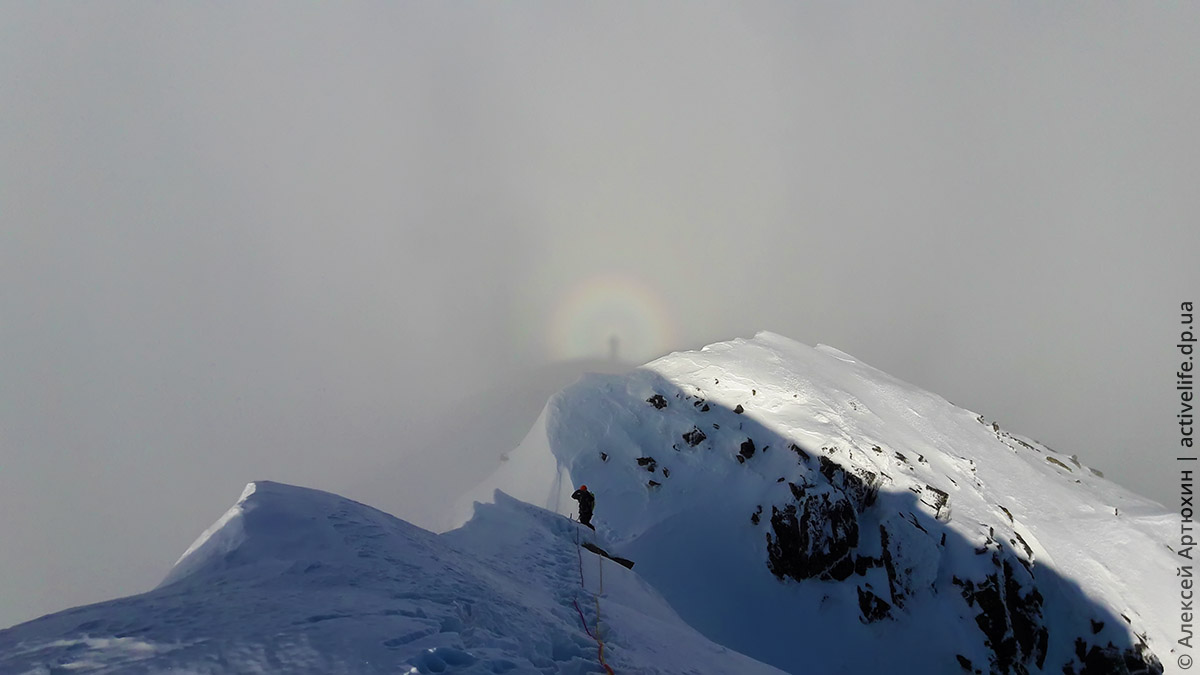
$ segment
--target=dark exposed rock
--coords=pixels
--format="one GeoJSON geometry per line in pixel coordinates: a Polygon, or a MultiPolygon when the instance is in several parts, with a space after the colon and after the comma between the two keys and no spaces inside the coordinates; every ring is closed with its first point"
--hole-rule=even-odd
{"type": "Polygon", "coordinates": [[[1144,642],[1139,642],[1138,646],[1122,649],[1109,642],[1105,646],[1089,645],[1080,637],[1075,640],[1075,659],[1063,668],[1063,675],[1161,675],[1164,671],[1161,663],[1156,656],[1149,652],[1144,642]]]}
{"type": "Polygon", "coordinates": [[[792,495],[797,501],[804,500],[807,494],[808,485],[799,486],[792,482],[788,482],[789,489],[792,495]]]}
{"type": "Polygon", "coordinates": [[[928,530],[927,530],[922,526],[913,513],[909,512],[906,516],[906,520],[917,529],[924,533],[928,534],[928,530]]]}
{"type": "Polygon", "coordinates": [[[855,561],[848,555],[838,561],[828,570],[819,576],[822,581],[843,581],[855,573],[856,569],[855,561]]]}
{"type": "Polygon", "coordinates": [[[1026,554],[1026,556],[1032,560],[1033,552],[1031,548],[1018,531],[1014,532],[1015,539],[1013,543],[1022,547],[1026,554]]]}
{"type": "Polygon", "coordinates": [[[871,623],[889,618],[890,614],[891,605],[870,591],[857,586],[858,599],[861,615],[860,620],[864,623],[871,623]]]}
{"type": "Polygon", "coordinates": [[[868,556],[858,555],[855,560],[855,573],[860,576],[865,576],[867,572],[871,569],[879,567],[883,564],[881,558],[876,558],[868,556]]]}
{"type": "Polygon", "coordinates": [[[737,414],[741,414],[744,413],[744,409],[742,405],[738,404],[734,409],[733,412],[737,414]]]}
{"type": "Polygon", "coordinates": [[[700,444],[707,438],[705,434],[695,426],[693,429],[683,434],[683,438],[690,446],[694,447],[700,444]]]}
{"type": "MultiPolygon", "coordinates": [[[[768,569],[779,578],[789,577],[798,581],[820,576],[831,571],[842,561],[850,562],[849,569],[854,570],[849,556],[859,540],[857,516],[853,505],[844,495],[828,492],[816,494],[805,495],[803,499],[780,508],[772,506],[771,526],[773,533],[767,533],[768,569]]],[[[793,493],[803,490],[790,483],[793,493]]]]}
{"type": "Polygon", "coordinates": [[[661,409],[666,408],[668,404],[666,399],[660,394],[656,394],[645,400],[652,405],[657,409],[661,409]]]}
{"type": "MultiPolygon", "coordinates": [[[[1016,578],[1013,568],[1006,559],[1003,566],[1005,585],[1005,603],[1009,614],[1011,627],[1021,653],[1034,662],[1039,669],[1043,667],[1048,645],[1048,630],[1042,622],[1042,613],[1043,597],[1036,587],[1027,593],[1023,593],[1022,585],[1016,578]]],[[[1032,581],[1032,575],[1028,575],[1028,580],[1032,581]]]]}
{"type": "Polygon", "coordinates": [[[708,404],[705,404],[699,408],[701,412],[706,412],[710,411],[710,407],[708,404]]]}
{"type": "Polygon", "coordinates": [[[648,471],[653,473],[657,467],[657,462],[651,457],[640,457],[636,459],[638,465],[645,468],[648,471]]]}
{"type": "Polygon", "coordinates": [[[828,457],[822,456],[819,459],[819,472],[828,480],[831,485],[835,485],[839,487],[845,473],[840,464],[831,460],[828,457]]]}
{"type": "Polygon", "coordinates": [[[1018,438],[1010,436],[1009,437],[1014,441],[1023,447],[1029,450],[1036,452],[1041,452],[1038,449],[1026,442],[1018,438]]]}
{"type": "Polygon", "coordinates": [[[889,535],[885,526],[881,524],[879,527],[882,548],[881,561],[887,576],[889,587],[890,596],[895,603],[899,606],[903,606],[903,592],[901,582],[899,578],[890,545],[890,540],[889,535]]]}
{"type": "Polygon", "coordinates": [[[980,555],[988,553],[994,545],[998,550],[999,546],[995,538],[994,528],[989,527],[989,534],[984,543],[980,546],[974,549],[976,555],[980,555]]]}
{"type": "Polygon", "coordinates": [[[602,462],[607,462],[609,456],[606,452],[601,452],[600,454],[602,462]]]}
{"type": "Polygon", "coordinates": [[[1015,523],[1015,521],[1012,514],[1007,508],[1002,505],[998,505],[998,506],[1008,518],[1010,521],[1010,523],[1015,523]]]}
{"type": "Polygon", "coordinates": [[[993,554],[993,561],[999,563],[1000,571],[989,575],[979,583],[954,578],[954,583],[961,587],[963,596],[969,607],[979,606],[980,613],[974,618],[992,651],[990,658],[993,672],[1006,673],[1027,673],[1032,665],[1040,669],[1044,664],[1048,643],[1048,631],[1042,621],[1042,596],[1036,588],[1023,593],[1024,588],[1018,577],[1020,573],[1030,583],[1033,577],[1023,570],[1024,574],[1017,572],[1008,559],[1000,560],[999,554],[993,554]]]}
{"type": "Polygon", "coordinates": [[[1056,465],[1069,471],[1071,471],[1070,467],[1058,460],[1052,457],[1046,457],[1046,460],[1051,463],[1056,465]]]}
{"type": "Polygon", "coordinates": [[[843,492],[855,502],[855,506],[860,510],[873,504],[878,494],[879,480],[878,476],[874,473],[862,468],[855,468],[852,473],[847,472],[841,465],[825,456],[821,456],[819,470],[831,486],[843,492]]]}
{"type": "Polygon", "coordinates": [[[808,464],[811,458],[810,455],[797,444],[793,443],[789,445],[789,449],[796,453],[805,464],[808,464]]]}
{"type": "MultiPolygon", "coordinates": [[[[788,482],[789,492],[773,491],[775,499],[759,505],[749,517],[753,527],[763,526],[769,571],[782,581],[820,584],[855,577],[861,622],[868,624],[886,620],[906,620],[906,606],[923,606],[925,593],[955,602],[957,593],[946,593],[943,563],[947,555],[947,522],[952,504],[949,491],[920,482],[914,497],[903,490],[911,479],[911,460],[898,452],[895,459],[910,465],[899,471],[881,447],[873,446],[873,457],[853,443],[810,453],[796,442],[783,441],[799,460],[776,481],[788,482]],[[879,472],[866,457],[897,474],[896,494],[907,502],[895,500],[892,492],[880,496],[881,485],[892,487],[896,480],[879,472]],[[838,461],[859,461],[872,471],[838,461]]],[[[976,551],[991,558],[972,565],[974,581],[954,580],[969,608],[986,651],[962,650],[980,663],[957,654],[958,664],[967,672],[992,675],[1058,671],[1060,648],[1055,646],[1053,668],[1046,665],[1050,636],[1045,618],[1061,611],[1042,598],[1045,591],[1054,603],[1053,572],[1038,566],[1038,577],[1050,576],[1039,589],[1034,573],[1032,548],[1019,532],[997,533],[992,529],[986,543],[976,551]]],[[[1138,673],[1161,675],[1162,669],[1153,655],[1136,648],[1117,648],[1107,641],[1083,644],[1067,675],[1138,673]]],[[[735,459],[760,466],[771,457],[752,458],[767,448],[744,436],[735,459]]],[[[931,673],[954,669],[949,662],[930,664],[931,673]]],[[[1093,621],[1091,636],[1103,635],[1104,623],[1093,621]]],[[[1016,517],[1006,506],[996,505],[1012,523],[1016,517]]],[[[1055,631],[1056,644],[1074,638],[1055,631]]],[[[970,620],[963,629],[975,633],[970,620]]]]}
{"type": "Polygon", "coordinates": [[[662,469],[662,473],[664,477],[664,478],[669,477],[670,473],[670,472],[669,468],[665,467],[662,469]]]}
{"type": "Polygon", "coordinates": [[[662,484],[657,481],[653,480],[649,480],[647,484],[649,488],[659,487],[662,484]]]}
{"type": "Polygon", "coordinates": [[[943,520],[943,509],[948,502],[949,496],[946,492],[927,484],[926,489],[933,494],[932,502],[927,502],[935,511],[935,517],[939,520],[943,520]]]}

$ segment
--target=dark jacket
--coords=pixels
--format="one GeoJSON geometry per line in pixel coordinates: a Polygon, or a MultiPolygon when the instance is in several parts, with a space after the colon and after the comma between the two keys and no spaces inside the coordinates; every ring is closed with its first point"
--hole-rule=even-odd
{"type": "Polygon", "coordinates": [[[571,497],[579,502],[580,513],[591,513],[594,508],[595,496],[589,491],[580,489],[575,491],[571,497]]]}

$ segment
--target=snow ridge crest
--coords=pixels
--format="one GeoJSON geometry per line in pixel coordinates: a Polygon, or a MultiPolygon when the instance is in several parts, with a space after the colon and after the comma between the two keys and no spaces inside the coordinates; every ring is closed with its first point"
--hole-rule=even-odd
{"type": "Polygon", "coordinates": [[[1147,673],[1162,672],[1150,647],[1169,644],[1158,597],[1148,602],[1144,591],[1153,575],[1170,576],[1170,555],[1161,555],[1154,517],[1163,509],[1128,492],[1069,458],[828,346],[814,348],[765,331],[755,336],[668,355],[626,375],[588,377],[552,398],[545,423],[552,452],[576,484],[587,483],[597,495],[596,522],[691,624],[721,643],[788,671],[847,668],[866,672],[904,662],[906,672],[950,672],[967,666],[1003,673],[1045,670],[1084,674],[1093,663],[1138,663],[1147,673]],[[801,624],[817,645],[840,646],[819,658],[792,648],[790,633],[801,624]],[[1156,553],[1134,562],[1103,544],[1106,540],[1138,542],[1137,549],[1156,553]],[[925,638],[930,630],[955,637],[930,646],[925,638]],[[1104,584],[1095,578],[1097,565],[1113,572],[1104,584]]]}

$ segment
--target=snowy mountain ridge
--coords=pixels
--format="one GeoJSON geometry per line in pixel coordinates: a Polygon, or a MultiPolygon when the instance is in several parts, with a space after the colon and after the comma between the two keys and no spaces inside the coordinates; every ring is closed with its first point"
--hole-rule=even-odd
{"type": "Polygon", "coordinates": [[[714,644],[683,623],[655,591],[622,566],[578,548],[579,524],[499,494],[464,527],[438,536],[371,508],[329,493],[262,481],[250,484],[237,504],[197,541],[159,587],[149,593],[58,613],[0,632],[0,672],[240,673],[249,672],[534,674],[597,672],[599,646],[588,630],[610,643],[605,661],[621,673],[736,672],[767,675],[781,672],[714,644]],[[650,658],[666,644],[681,650],[665,668],[650,658]],[[598,619],[593,595],[603,590],[603,615],[598,619]]]}
{"type": "MultiPolygon", "coordinates": [[[[1173,560],[1162,542],[1169,541],[1170,517],[1161,506],[1130,493],[1063,455],[829,347],[811,348],[775,334],[761,333],[754,338],[711,345],[700,351],[671,354],[623,377],[589,376],[552,398],[543,417],[544,437],[537,428],[514,455],[527,465],[556,463],[560,475],[588,484],[598,496],[596,521],[620,553],[639,562],[638,572],[664,594],[684,619],[718,642],[790,672],[1045,672],[1064,673],[1162,672],[1157,650],[1170,653],[1168,597],[1160,580],[1173,575],[1173,560]],[[815,650],[796,649],[798,639],[815,650]]],[[[522,480],[529,472],[509,472],[483,484],[562,510],[561,491],[545,500],[546,472],[533,481],[522,480]]]]}
{"type": "Polygon", "coordinates": [[[62,612],[0,632],[0,672],[205,672],[634,673],[1159,673],[1171,650],[1168,591],[1154,582],[1173,575],[1166,510],[1105,480],[1080,463],[825,346],[811,348],[768,332],[668,356],[625,375],[589,375],[552,397],[528,436],[495,473],[466,494],[463,503],[482,501],[462,527],[439,536],[337,495],[261,481],[250,485],[236,504],[189,548],[159,587],[146,594],[62,612]],[[597,494],[595,534],[562,517],[574,509],[567,495],[580,482],[597,494]],[[632,571],[580,548],[587,540],[637,563],[632,571]]]}

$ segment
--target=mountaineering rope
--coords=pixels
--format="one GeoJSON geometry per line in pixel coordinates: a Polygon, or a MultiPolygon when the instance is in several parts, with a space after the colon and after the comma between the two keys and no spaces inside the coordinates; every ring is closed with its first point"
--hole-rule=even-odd
{"type": "MultiPolygon", "coordinates": [[[[603,561],[598,555],[599,577],[600,581],[599,592],[593,595],[596,610],[595,633],[589,628],[579,605],[577,601],[573,599],[573,603],[579,615],[585,631],[598,645],[598,661],[609,675],[615,675],[613,669],[606,663],[604,655],[604,643],[599,636],[600,610],[599,595],[603,593],[603,561]]],[[[582,548],[580,543],[578,526],[573,526],[575,537],[581,588],[588,593],[585,583],[582,564],[582,548]]]]}

